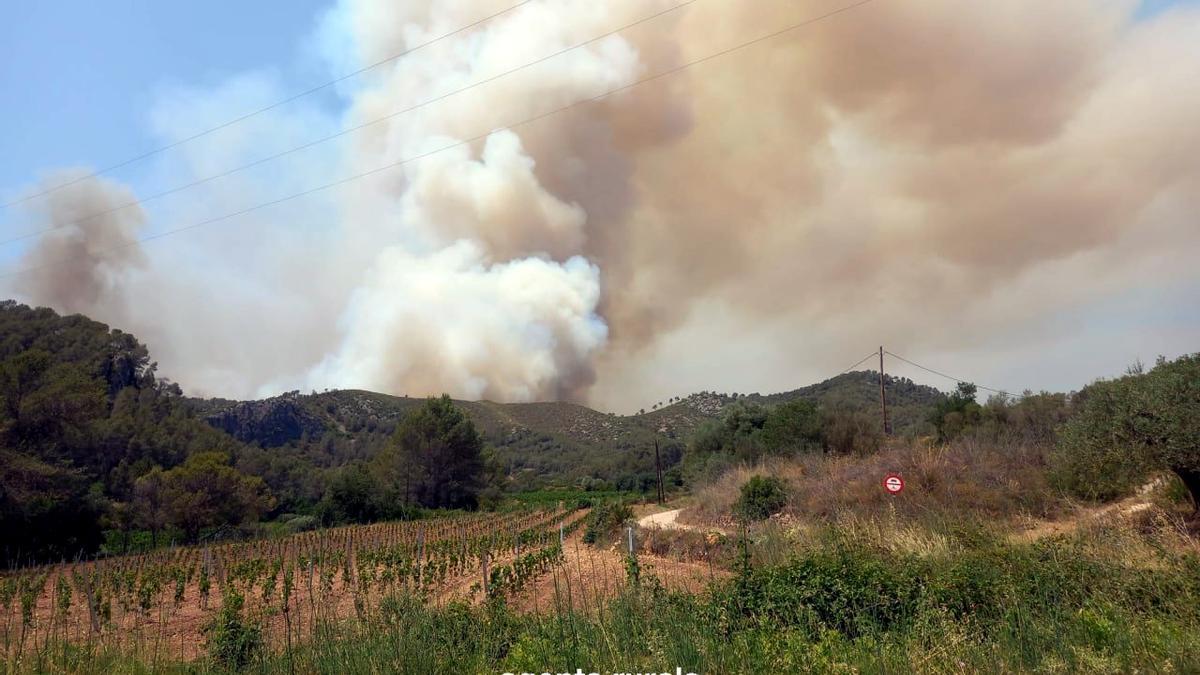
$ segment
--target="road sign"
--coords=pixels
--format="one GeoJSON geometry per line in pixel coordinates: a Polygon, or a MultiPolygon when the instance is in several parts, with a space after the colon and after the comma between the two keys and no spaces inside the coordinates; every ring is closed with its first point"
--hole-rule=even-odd
{"type": "Polygon", "coordinates": [[[884,477],[883,482],[884,489],[891,494],[898,494],[904,489],[904,482],[902,477],[894,473],[890,473],[884,477]]]}

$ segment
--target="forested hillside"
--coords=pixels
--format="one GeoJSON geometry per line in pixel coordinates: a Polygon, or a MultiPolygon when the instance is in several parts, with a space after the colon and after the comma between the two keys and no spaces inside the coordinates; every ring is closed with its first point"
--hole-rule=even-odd
{"type": "MultiPolygon", "coordinates": [[[[195,538],[210,530],[265,519],[282,519],[297,527],[349,518],[370,519],[378,510],[351,515],[337,503],[380,472],[370,464],[394,443],[393,434],[402,420],[426,400],[361,391],[293,392],[258,401],[188,398],[178,386],[160,377],[146,347],[133,336],[82,316],[65,316],[7,301],[0,305],[0,515],[6,558],[70,556],[98,548],[105,532],[143,531],[156,540],[160,532],[195,538]]],[[[543,488],[651,490],[655,483],[655,445],[657,441],[669,485],[682,485],[685,448],[698,431],[746,408],[765,410],[790,401],[809,400],[854,429],[876,427],[877,374],[849,373],[816,385],[781,394],[740,396],[702,392],[639,415],[615,415],[568,402],[514,403],[454,401],[476,428],[485,444],[490,490],[504,492],[543,488]]],[[[934,389],[888,378],[888,393],[897,431],[928,433],[927,417],[943,396],[934,389]]]]}
{"type": "MultiPolygon", "coordinates": [[[[600,482],[625,489],[638,489],[654,476],[653,449],[656,438],[663,452],[678,459],[682,438],[666,430],[658,431],[638,415],[626,417],[602,413],[577,404],[562,402],[503,404],[491,402],[454,401],[477,426],[513,489],[600,482]]],[[[270,454],[251,452],[265,473],[287,470],[288,459],[318,467],[331,467],[372,458],[387,445],[398,422],[425,399],[353,390],[304,394],[293,392],[258,401],[239,402],[219,399],[189,400],[190,409],[213,425],[249,445],[272,450],[270,454]]]]}
{"type": "MultiPolygon", "coordinates": [[[[181,468],[188,457],[207,453],[210,460],[224,466],[228,472],[205,472],[199,475],[214,490],[223,490],[234,521],[256,516],[249,503],[265,493],[261,481],[233,470],[229,463],[238,456],[241,444],[195,417],[185,406],[178,386],[158,378],[147,351],[133,336],[80,316],[60,317],[48,309],[32,309],[9,301],[0,304],[0,530],[4,533],[0,553],[6,559],[68,557],[97,548],[103,528],[155,527],[153,520],[166,510],[151,506],[160,496],[138,488],[139,480],[156,470],[181,468]]],[[[215,517],[216,502],[177,504],[196,518],[215,517]]],[[[196,476],[182,468],[165,476],[165,485],[179,488],[196,476]]]]}
{"type": "MultiPolygon", "coordinates": [[[[705,423],[718,419],[733,403],[767,406],[803,399],[862,419],[863,424],[878,425],[878,372],[854,372],[786,393],[740,396],[703,392],[649,412],[627,416],[604,413],[570,402],[550,402],[503,404],[486,401],[456,401],[480,430],[507,479],[509,490],[567,485],[640,491],[649,490],[655,479],[654,446],[656,439],[671,481],[680,477],[669,469],[680,461],[687,439],[705,423]]],[[[293,392],[261,401],[189,400],[191,408],[213,425],[249,445],[279,450],[269,454],[252,452],[254,471],[268,476],[268,482],[281,487],[296,465],[330,467],[371,458],[387,445],[398,421],[424,399],[354,390],[304,394],[293,392]]],[[[933,434],[929,414],[945,396],[933,388],[890,376],[885,379],[893,428],[899,434],[933,434]]]]}

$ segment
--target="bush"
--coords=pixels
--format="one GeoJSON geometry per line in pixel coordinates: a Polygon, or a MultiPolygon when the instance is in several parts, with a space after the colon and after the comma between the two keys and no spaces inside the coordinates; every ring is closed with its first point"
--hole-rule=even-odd
{"type": "Polygon", "coordinates": [[[219,613],[205,629],[208,639],[207,645],[212,658],[226,667],[238,670],[245,668],[262,650],[264,642],[261,628],[246,618],[243,613],[244,597],[234,589],[226,593],[219,613]]]}
{"type": "Polygon", "coordinates": [[[977,391],[975,384],[959,382],[956,391],[938,403],[930,416],[930,421],[936,429],[939,440],[946,441],[960,436],[968,429],[979,425],[983,416],[983,408],[976,403],[975,399],[977,391]]]}
{"type": "MultiPolygon", "coordinates": [[[[705,466],[712,460],[718,461],[722,467],[735,461],[750,462],[756,461],[762,457],[764,448],[763,429],[768,419],[768,409],[758,404],[739,402],[726,406],[719,420],[712,420],[700,426],[692,435],[686,452],[683,457],[687,473],[692,475],[701,474],[710,478],[719,475],[719,470],[715,473],[705,466]]],[[[777,420],[772,438],[779,443],[789,442],[792,433],[801,434],[784,421],[788,416],[782,413],[777,420]]]]}
{"type": "Polygon", "coordinates": [[[1079,393],[1073,402],[1076,412],[1063,428],[1056,457],[1057,478],[1063,487],[1085,498],[1102,499],[1120,496],[1142,481],[1150,470],[1166,469],[1175,473],[1196,499],[1200,493],[1200,353],[1170,361],[1163,359],[1148,373],[1134,372],[1117,380],[1094,383],[1079,393]]]}
{"type": "Polygon", "coordinates": [[[587,525],[583,538],[585,543],[602,543],[619,532],[620,528],[633,518],[632,509],[626,504],[622,502],[606,502],[595,507],[588,516],[587,525]]]}
{"type": "Polygon", "coordinates": [[[845,408],[837,408],[824,412],[822,422],[822,439],[825,450],[830,453],[843,455],[854,454],[865,455],[874,453],[879,451],[883,438],[878,417],[860,410],[845,408]]]}
{"type": "Polygon", "coordinates": [[[776,454],[817,450],[821,448],[822,432],[822,419],[815,402],[803,399],[797,399],[777,406],[770,410],[760,432],[762,443],[769,452],[776,454]]]}
{"type": "Polygon", "coordinates": [[[741,605],[728,613],[740,615],[756,623],[782,627],[798,627],[811,636],[819,635],[822,630],[835,630],[853,638],[875,631],[894,629],[907,622],[917,609],[920,571],[913,561],[899,557],[893,558],[860,548],[839,547],[829,551],[816,551],[785,564],[752,571],[744,578],[739,578],[723,593],[714,596],[741,605]]]}
{"type": "Polygon", "coordinates": [[[296,515],[282,523],[288,533],[296,533],[318,529],[320,522],[315,516],[307,515],[296,515]]]}
{"type": "Polygon", "coordinates": [[[740,496],[734,507],[735,513],[742,518],[748,520],[762,520],[782,510],[787,504],[788,499],[787,488],[783,481],[775,477],[754,476],[742,486],[740,496]]]}
{"type": "Polygon", "coordinates": [[[757,568],[724,583],[714,593],[713,621],[725,623],[726,631],[767,625],[775,632],[796,628],[809,640],[833,631],[853,638],[889,632],[900,634],[941,617],[998,639],[1017,636],[1026,657],[1034,659],[1043,649],[1062,643],[1059,629],[1094,610],[1120,608],[1127,618],[1169,617],[1194,626],[1200,586],[1194,573],[1199,562],[1194,553],[1164,552],[1159,541],[1125,539],[1127,532],[1113,530],[1072,539],[1052,538],[1029,544],[1012,544],[1003,538],[991,538],[947,556],[890,552],[869,541],[857,541],[836,531],[828,532],[821,545],[804,552],[784,564],[757,568]],[[1143,567],[1127,564],[1128,546],[1155,560],[1155,572],[1148,575],[1143,567]]]}

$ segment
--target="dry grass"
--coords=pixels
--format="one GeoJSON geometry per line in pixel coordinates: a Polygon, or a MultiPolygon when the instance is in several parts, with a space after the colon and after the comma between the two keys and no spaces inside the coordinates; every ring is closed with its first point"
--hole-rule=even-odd
{"type": "Polygon", "coordinates": [[[1046,482],[1046,450],[1035,446],[987,444],[967,440],[946,445],[897,440],[876,454],[839,456],[811,455],[795,458],[775,458],[755,466],[742,466],[729,471],[717,481],[696,491],[695,506],[680,515],[681,522],[699,525],[731,526],[731,509],[743,484],[753,475],[771,475],[783,479],[790,487],[789,503],[783,516],[808,520],[839,521],[849,516],[914,518],[938,517],[951,512],[957,517],[968,515],[989,520],[1043,519],[1057,517],[1068,505],[1046,482]],[[889,495],[880,484],[885,475],[894,471],[905,479],[905,489],[900,495],[889,495]]]}
{"type": "Polygon", "coordinates": [[[659,558],[682,562],[686,561],[710,564],[718,568],[729,567],[735,556],[734,539],[726,534],[715,531],[701,531],[685,529],[641,528],[638,533],[641,550],[659,558]]]}

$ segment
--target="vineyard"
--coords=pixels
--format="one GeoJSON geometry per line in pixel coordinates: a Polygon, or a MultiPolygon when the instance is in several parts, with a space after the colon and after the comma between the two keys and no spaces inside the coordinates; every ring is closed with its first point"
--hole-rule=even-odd
{"type": "Polygon", "coordinates": [[[11,671],[31,657],[46,658],[69,646],[116,647],[152,664],[196,658],[205,648],[205,631],[222,607],[234,607],[262,628],[267,644],[287,648],[313,637],[322,626],[344,619],[366,617],[387,596],[405,592],[437,607],[453,600],[478,602],[487,597],[511,597],[564,558],[562,542],[581,525],[585,512],[559,508],[496,514],[467,514],[417,521],[346,527],[298,534],[286,538],[201,547],[165,549],[141,555],[16,570],[0,575],[0,607],[4,662],[11,671]]]}

